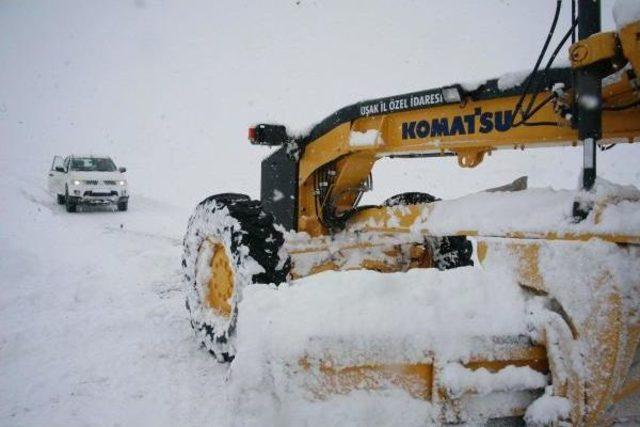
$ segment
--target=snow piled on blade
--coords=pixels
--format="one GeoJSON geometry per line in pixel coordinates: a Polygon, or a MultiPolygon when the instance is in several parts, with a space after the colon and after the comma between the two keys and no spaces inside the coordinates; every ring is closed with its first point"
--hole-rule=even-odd
{"type": "Polygon", "coordinates": [[[532,403],[527,410],[524,417],[527,425],[538,426],[542,426],[551,425],[559,420],[568,418],[570,411],[570,403],[568,399],[558,396],[550,395],[551,387],[548,387],[545,394],[532,403]]]}
{"type": "MultiPolygon", "coordinates": [[[[473,354],[471,340],[479,336],[497,336],[526,334],[523,298],[518,288],[513,286],[513,279],[506,271],[494,270],[486,272],[471,268],[461,268],[444,272],[434,269],[416,269],[403,273],[383,274],[371,271],[325,272],[276,287],[265,285],[246,287],[244,298],[239,307],[238,346],[253,349],[261,348],[271,356],[283,359],[297,358],[303,355],[323,355],[328,345],[335,363],[359,363],[364,355],[399,362],[424,359],[424,349],[429,348],[446,358],[468,358],[473,354]],[[311,310],[322,313],[310,317],[311,310]],[[397,355],[397,348],[403,348],[402,355],[397,355]],[[341,342],[349,342],[349,347],[342,346],[341,342]],[[451,341],[451,335],[460,338],[451,341]]],[[[234,365],[239,367],[242,361],[239,357],[234,365]]]]}
{"type": "Polygon", "coordinates": [[[459,363],[449,363],[443,369],[441,375],[441,379],[453,397],[460,396],[464,393],[470,391],[483,395],[498,391],[526,390],[529,389],[544,388],[547,384],[547,376],[534,370],[527,366],[519,367],[511,365],[506,367],[495,373],[493,373],[484,368],[473,370],[465,367],[459,363]]]}
{"type": "Polygon", "coordinates": [[[633,22],[640,20],[640,2],[637,0],[617,0],[613,8],[613,13],[614,19],[616,23],[617,28],[620,29],[633,22]]]}
{"type": "MultiPolygon", "coordinates": [[[[319,373],[313,361],[328,360],[335,366],[359,366],[369,363],[427,363],[434,359],[464,361],[481,354],[494,344],[494,337],[525,337],[527,330],[524,294],[514,282],[509,271],[498,268],[486,272],[469,267],[441,272],[435,269],[417,269],[402,273],[383,274],[371,271],[326,272],[298,280],[289,285],[258,285],[246,288],[239,309],[237,352],[231,371],[231,397],[237,407],[234,411],[240,424],[259,425],[270,420],[302,420],[309,425],[336,425],[348,420],[350,425],[370,425],[375,413],[375,424],[392,425],[421,425],[435,416],[429,403],[390,386],[375,390],[353,391],[347,395],[332,395],[324,401],[308,389],[316,380],[314,372],[319,373]],[[298,375],[303,358],[312,364],[310,378],[298,375]]],[[[519,372],[498,374],[504,386],[518,388],[518,381],[531,382],[519,372]],[[508,384],[504,376],[515,380],[508,384]]],[[[534,378],[535,386],[544,387],[546,379],[534,378]]]]}

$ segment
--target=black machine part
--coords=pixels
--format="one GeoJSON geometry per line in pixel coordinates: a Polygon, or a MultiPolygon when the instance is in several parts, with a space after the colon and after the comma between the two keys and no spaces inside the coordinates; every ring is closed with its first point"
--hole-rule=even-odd
{"type": "MultiPolygon", "coordinates": [[[[578,137],[583,143],[583,158],[582,187],[583,191],[589,191],[593,188],[596,178],[596,146],[602,135],[602,84],[601,65],[596,63],[579,69],[575,71],[575,100],[578,131],[578,137]]],[[[600,31],[601,24],[600,11],[600,0],[578,0],[578,36],[581,41],[600,31]]],[[[573,205],[573,216],[576,221],[580,221],[586,218],[591,209],[590,205],[575,201],[573,205]]]]}
{"type": "Polygon", "coordinates": [[[261,168],[261,201],[264,210],[274,216],[276,224],[283,226],[286,230],[297,230],[298,192],[298,157],[292,154],[286,145],[276,150],[269,156],[262,161],[261,168]]]}
{"type": "Polygon", "coordinates": [[[252,144],[257,145],[276,146],[283,145],[290,140],[284,125],[272,124],[258,124],[253,127],[249,128],[249,139],[252,144]]]}
{"type": "MultiPolygon", "coordinates": [[[[602,135],[602,99],[601,95],[602,87],[600,65],[593,64],[575,71],[577,117],[579,138],[583,143],[584,152],[583,165],[583,189],[588,191],[593,187],[596,177],[596,146],[602,135]]],[[[600,0],[579,0],[578,7],[578,34],[580,41],[599,32],[601,27],[600,6],[600,0]]]]}

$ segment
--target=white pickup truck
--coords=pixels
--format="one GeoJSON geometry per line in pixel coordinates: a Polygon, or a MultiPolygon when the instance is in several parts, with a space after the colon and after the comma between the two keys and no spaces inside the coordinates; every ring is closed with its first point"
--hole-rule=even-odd
{"type": "Polygon", "coordinates": [[[129,195],[127,182],[123,174],[127,169],[122,167],[118,169],[111,158],[104,156],[80,156],[72,155],[64,158],[55,155],[48,176],[48,188],[51,193],[56,195],[58,204],[65,204],[67,212],[76,212],[78,204],[107,205],[117,205],[118,211],[127,211],[129,195]]]}

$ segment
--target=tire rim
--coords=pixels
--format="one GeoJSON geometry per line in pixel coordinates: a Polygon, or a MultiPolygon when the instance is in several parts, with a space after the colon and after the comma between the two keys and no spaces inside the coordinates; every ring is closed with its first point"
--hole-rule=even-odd
{"type": "Polygon", "coordinates": [[[207,285],[207,291],[206,304],[220,315],[227,318],[231,316],[232,310],[230,302],[234,289],[234,271],[225,247],[222,243],[212,241],[208,239],[202,244],[212,251],[211,260],[209,264],[210,271],[209,278],[207,285]]]}

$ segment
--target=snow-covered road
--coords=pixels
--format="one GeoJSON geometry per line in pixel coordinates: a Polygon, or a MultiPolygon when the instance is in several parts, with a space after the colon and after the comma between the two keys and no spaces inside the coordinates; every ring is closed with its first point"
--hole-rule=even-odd
{"type": "Polygon", "coordinates": [[[4,221],[0,229],[0,274],[2,285],[0,296],[0,361],[0,425],[224,425],[225,407],[215,404],[223,395],[226,369],[198,347],[187,320],[183,294],[180,288],[179,265],[182,231],[189,212],[139,196],[132,198],[129,212],[94,211],[68,215],[46,191],[42,182],[11,176],[2,183],[3,198],[12,200],[0,207],[4,221]]]}

